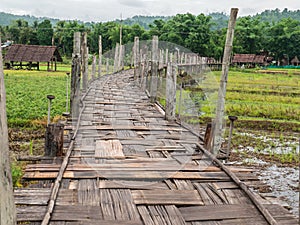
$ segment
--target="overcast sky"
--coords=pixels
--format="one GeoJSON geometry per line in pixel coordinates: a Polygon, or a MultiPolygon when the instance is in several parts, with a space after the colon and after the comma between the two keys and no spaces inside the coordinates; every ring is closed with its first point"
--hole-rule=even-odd
{"type": "Polygon", "coordinates": [[[96,22],[113,20],[120,17],[127,18],[137,15],[149,15],[151,16],[162,15],[166,16],[189,12],[196,15],[202,13],[207,14],[211,12],[224,12],[229,15],[230,8],[235,7],[239,8],[239,16],[252,15],[267,9],[273,9],[278,8],[282,10],[285,8],[292,10],[300,9],[299,0],[215,0],[133,0],[1,0],[0,11],[10,13],[24,15],[31,15],[41,17],[48,17],[62,19],[74,19],[86,21],[92,21],[96,22]]]}

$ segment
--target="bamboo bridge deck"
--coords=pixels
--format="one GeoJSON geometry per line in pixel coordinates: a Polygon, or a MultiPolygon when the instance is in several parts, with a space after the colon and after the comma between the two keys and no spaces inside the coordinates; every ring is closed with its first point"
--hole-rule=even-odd
{"type": "Polygon", "coordinates": [[[66,142],[73,141],[74,145],[64,147],[71,149],[67,161],[59,157],[49,160],[44,160],[37,164],[29,164],[26,168],[24,179],[32,181],[30,187],[15,190],[15,200],[17,207],[17,219],[19,224],[41,224],[50,208],[54,209],[48,213],[49,224],[56,225],[101,224],[114,225],[170,225],[187,225],[264,224],[298,224],[296,218],[280,205],[274,204],[254,193],[254,200],[241,188],[245,184],[251,187],[262,185],[251,169],[230,167],[226,169],[220,167],[217,160],[205,152],[201,139],[177,123],[166,121],[162,113],[134,83],[132,71],[112,75],[99,78],[92,83],[84,99],[85,108],[82,112],[76,137],[70,140],[73,133],[71,123],[66,126],[66,142]],[[67,162],[61,181],[56,180],[62,165],[67,162]],[[50,199],[58,182],[60,184],[55,199],[50,199]],[[229,176],[228,169],[232,172],[238,181],[229,176]]]}

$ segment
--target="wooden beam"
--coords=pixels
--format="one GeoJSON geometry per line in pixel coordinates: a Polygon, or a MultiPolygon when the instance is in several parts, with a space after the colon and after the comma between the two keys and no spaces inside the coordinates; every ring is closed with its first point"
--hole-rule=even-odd
{"type": "MultiPolygon", "coordinates": [[[[13,195],[13,187],[11,173],[9,157],[8,136],[7,120],[6,109],[6,94],[4,82],[3,61],[1,47],[0,50],[0,141],[1,145],[0,152],[0,200],[0,224],[11,225],[16,225],[16,216],[15,205],[13,195]]],[[[0,47],[1,45],[1,36],[0,38],[0,47]]]]}
{"type": "Polygon", "coordinates": [[[231,12],[230,19],[228,25],[227,34],[224,53],[223,59],[222,72],[219,91],[218,96],[218,102],[217,106],[215,122],[215,126],[213,142],[213,152],[216,156],[217,155],[221,145],[221,136],[223,128],[223,119],[225,111],[225,106],[226,88],[227,84],[228,74],[230,63],[230,58],[233,46],[234,30],[234,29],[236,22],[238,11],[237,7],[230,10],[232,11],[231,12]]]}

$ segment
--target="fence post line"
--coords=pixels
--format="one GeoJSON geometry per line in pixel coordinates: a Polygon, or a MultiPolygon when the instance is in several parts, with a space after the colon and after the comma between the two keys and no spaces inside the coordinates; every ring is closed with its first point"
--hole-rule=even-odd
{"type": "MultiPolygon", "coordinates": [[[[14,225],[17,223],[16,216],[16,211],[14,198],[13,193],[13,185],[12,181],[10,164],[9,157],[8,132],[7,122],[6,105],[6,94],[4,82],[3,62],[2,55],[2,51],[0,47],[0,140],[1,145],[0,158],[0,197],[1,201],[0,206],[0,224],[10,225],[14,225]]],[[[0,45],[1,47],[1,35],[0,37],[0,45]]]]}
{"type": "Polygon", "coordinates": [[[77,117],[79,113],[79,103],[78,101],[80,89],[81,66],[81,33],[79,32],[75,32],[74,35],[74,44],[72,58],[71,80],[71,84],[70,103],[70,114],[71,112],[73,118],[77,117]]]}
{"type": "Polygon", "coordinates": [[[152,54],[151,67],[151,71],[150,90],[150,99],[151,103],[154,103],[156,101],[158,84],[158,36],[153,36],[152,43],[152,54]]]}
{"type": "Polygon", "coordinates": [[[228,25],[227,35],[226,40],[224,52],[222,68],[222,72],[219,91],[218,96],[218,102],[216,111],[215,126],[213,138],[213,152],[216,156],[218,152],[221,145],[221,137],[223,125],[223,120],[225,108],[226,87],[227,85],[228,74],[230,63],[230,56],[232,51],[234,34],[234,29],[236,22],[238,12],[238,8],[232,8],[231,10],[230,19],[228,25]]]}
{"type": "Polygon", "coordinates": [[[120,44],[118,43],[116,43],[115,53],[114,60],[114,70],[113,71],[114,73],[118,71],[118,66],[119,52],[120,44]]]}
{"type": "Polygon", "coordinates": [[[98,77],[100,77],[102,72],[102,37],[103,36],[99,35],[99,39],[98,43],[99,49],[99,54],[98,52],[99,56],[97,57],[99,57],[98,66],[98,77]]]}
{"type": "Polygon", "coordinates": [[[82,88],[84,92],[87,88],[88,82],[88,55],[87,38],[87,33],[85,32],[83,32],[82,39],[81,51],[82,53],[82,88]]]}
{"type": "Polygon", "coordinates": [[[165,116],[167,121],[175,120],[176,100],[176,92],[177,72],[177,64],[173,63],[168,63],[167,68],[166,87],[166,103],[165,116]]]}

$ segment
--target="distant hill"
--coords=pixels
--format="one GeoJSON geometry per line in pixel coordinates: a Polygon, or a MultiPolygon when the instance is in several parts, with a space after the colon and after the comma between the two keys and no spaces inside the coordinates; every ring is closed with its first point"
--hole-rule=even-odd
{"type": "MultiPolygon", "coordinates": [[[[146,28],[144,29],[149,29],[149,24],[151,24],[156,20],[160,20],[160,19],[165,21],[170,19],[173,17],[157,16],[142,16],[138,15],[140,16],[135,16],[131,18],[128,18],[122,21],[122,22],[123,24],[131,26],[131,25],[138,24],[142,27],[146,28]]],[[[120,23],[121,21],[122,20],[116,20],[116,22],[120,23]]]]}
{"type": "Polygon", "coordinates": [[[272,22],[277,22],[284,18],[289,18],[300,21],[300,10],[291,11],[286,8],[283,10],[282,11],[277,8],[278,9],[270,10],[266,10],[263,12],[259,14],[257,14],[253,17],[259,17],[262,21],[267,22],[274,23],[272,22]]]}
{"type": "MultiPolygon", "coordinates": [[[[277,22],[284,18],[291,18],[300,21],[300,10],[293,11],[286,9],[282,10],[276,9],[273,10],[266,10],[263,12],[252,16],[253,18],[258,17],[263,21],[270,22],[270,23],[277,22]]],[[[10,25],[14,21],[20,19],[27,21],[31,25],[36,21],[40,22],[46,19],[50,20],[54,26],[60,19],[56,19],[44,17],[37,17],[26,15],[22,15],[24,16],[10,14],[8,13],[0,12],[0,26],[6,26],[10,25]]],[[[155,21],[161,19],[166,21],[173,17],[167,16],[169,17],[161,16],[142,16],[138,15],[140,16],[135,16],[131,18],[125,19],[122,22],[123,24],[130,25],[138,24],[146,29],[149,29],[149,25],[155,21]]],[[[213,23],[212,29],[216,30],[227,27],[229,16],[224,13],[215,12],[209,14],[212,18],[212,25],[213,23]]],[[[114,21],[120,24],[121,20],[118,19],[114,21]]],[[[82,21],[78,21],[76,22],[83,23],[82,21]]],[[[91,23],[86,23],[87,25],[91,23]]]]}
{"type": "Polygon", "coordinates": [[[0,26],[6,26],[10,25],[13,21],[21,19],[27,21],[31,26],[34,22],[35,21],[41,22],[44,21],[46,19],[50,20],[53,25],[57,23],[59,20],[60,19],[56,19],[44,17],[37,17],[26,15],[16,15],[8,13],[0,12],[0,26]]]}

